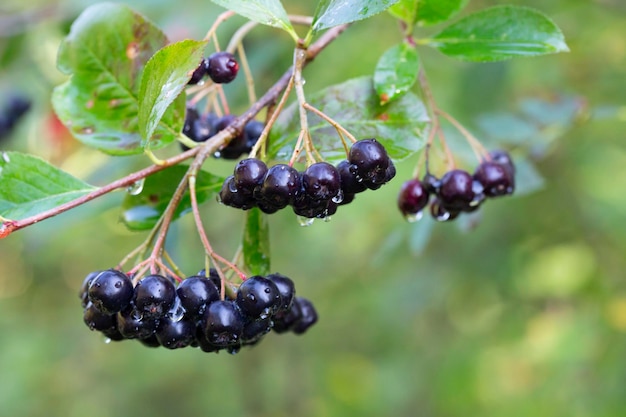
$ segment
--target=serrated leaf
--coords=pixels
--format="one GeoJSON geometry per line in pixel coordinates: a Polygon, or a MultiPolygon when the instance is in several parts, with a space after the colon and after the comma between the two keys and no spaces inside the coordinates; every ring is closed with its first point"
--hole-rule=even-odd
{"type": "Polygon", "coordinates": [[[315,13],[311,30],[313,35],[319,31],[343,24],[352,22],[368,18],[387,9],[400,0],[320,0],[315,13]]]}
{"type": "Polygon", "coordinates": [[[429,45],[436,48],[446,55],[466,61],[487,62],[504,60],[519,56],[534,56],[568,51],[563,34],[553,21],[540,12],[529,8],[517,6],[496,6],[472,14],[447,27],[433,38],[428,40],[429,45]]]}
{"type": "Polygon", "coordinates": [[[227,9],[235,12],[253,21],[266,25],[282,29],[290,34],[294,40],[299,39],[280,0],[210,0],[214,3],[227,9]]]}
{"type": "MultiPolygon", "coordinates": [[[[397,100],[386,105],[381,105],[373,85],[372,77],[362,77],[329,87],[315,94],[307,96],[307,101],[343,126],[358,139],[375,138],[384,145],[390,157],[397,161],[408,157],[423,147],[429,120],[426,108],[417,96],[409,92],[397,100]]],[[[300,129],[297,103],[293,103],[281,113],[271,132],[269,151],[269,156],[278,159],[288,159],[293,151],[300,129]]],[[[308,113],[309,128],[316,148],[328,162],[336,162],[346,158],[344,148],[336,130],[325,121],[316,115],[308,113]]]]}
{"type": "Polygon", "coordinates": [[[404,42],[388,49],[380,58],[377,64],[374,75],[374,83],[381,105],[396,100],[410,90],[415,83],[417,79],[419,68],[419,59],[418,54],[415,48],[404,42]]]}
{"type": "Polygon", "coordinates": [[[266,275],[270,273],[270,254],[269,231],[269,227],[266,215],[261,212],[258,208],[254,208],[246,212],[246,222],[243,239],[243,252],[245,265],[252,275],[266,275]]]}
{"type": "Polygon", "coordinates": [[[158,51],[146,64],[141,81],[139,93],[139,108],[138,119],[140,132],[145,140],[151,138],[168,107],[179,97],[177,109],[180,113],[185,111],[185,97],[180,95],[188,83],[194,70],[198,67],[203,55],[203,51],[208,41],[185,40],[167,46],[158,51]]]}
{"type": "MultiPolygon", "coordinates": [[[[166,44],[167,40],[162,31],[144,17],[125,6],[119,4],[103,3],[88,7],[75,21],[68,36],[63,41],[59,49],[57,65],[61,71],[72,76],[67,82],[55,88],[52,98],[53,107],[60,119],[79,140],[87,145],[115,155],[137,154],[142,152],[147,141],[142,141],[138,123],[140,82],[145,65],[152,56],[166,44]]],[[[150,148],[157,149],[171,143],[178,135],[184,123],[184,109],[179,103],[166,111],[151,139],[150,148]]]]}
{"type": "Polygon", "coordinates": [[[0,152],[0,216],[13,220],[19,220],[32,216],[73,200],[95,190],[96,188],[53,166],[36,156],[15,152],[0,152]]]}
{"type": "MultiPolygon", "coordinates": [[[[143,184],[138,184],[133,194],[138,190],[141,191],[135,195],[127,194],[122,204],[121,221],[131,230],[148,230],[155,226],[171,199],[177,187],[187,171],[188,166],[180,165],[175,165],[146,178],[143,184]]],[[[224,178],[201,170],[196,179],[196,193],[198,204],[202,204],[215,196],[221,188],[224,178]]],[[[191,198],[187,190],[176,210],[173,219],[175,220],[183,216],[191,210],[191,198]]]]}

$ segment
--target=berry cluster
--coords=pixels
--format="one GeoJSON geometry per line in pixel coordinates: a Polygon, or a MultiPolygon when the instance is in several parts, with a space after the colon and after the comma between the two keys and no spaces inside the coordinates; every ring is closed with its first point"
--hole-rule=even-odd
{"type": "Polygon", "coordinates": [[[354,199],[355,194],[370,189],[377,189],[395,177],[396,170],[384,147],[375,139],[365,139],[355,142],[350,149],[347,159],[334,166],[326,162],[312,163],[303,173],[286,164],[278,164],[268,168],[264,162],[254,158],[244,159],[237,164],[232,175],[226,178],[219,195],[221,202],[226,205],[245,210],[257,207],[264,212],[270,214],[291,205],[297,215],[307,218],[326,218],[335,213],[339,205],[347,204],[354,199]]]}
{"type": "MultiPolygon", "coordinates": [[[[231,114],[220,117],[213,113],[209,112],[201,115],[194,107],[187,107],[185,122],[183,129],[183,133],[192,140],[199,143],[206,141],[231,124],[237,118],[231,114]]],[[[214,154],[215,157],[226,159],[237,159],[244,154],[249,153],[258,140],[265,126],[264,124],[256,120],[251,120],[245,126],[242,132],[234,138],[223,148],[214,154]]],[[[182,150],[188,150],[189,148],[181,144],[182,150]]]]}
{"type": "Polygon", "coordinates": [[[224,349],[235,354],[241,346],[257,344],[270,330],[280,333],[291,331],[297,334],[302,334],[317,321],[317,314],[310,300],[295,296],[295,286],[290,278],[277,273],[266,276],[251,276],[240,285],[234,299],[220,299],[220,278],[212,268],[208,278],[203,270],[198,275],[186,278],[177,287],[172,279],[161,275],[148,275],[137,281],[135,286],[129,276],[119,271],[111,269],[90,273],[85,279],[80,292],[84,314],[84,322],[92,330],[99,331],[112,340],[135,339],[150,347],[162,346],[169,349],[183,348],[188,346],[199,347],[206,352],[217,352],[224,349]]]}
{"type": "Polygon", "coordinates": [[[487,199],[512,194],[514,190],[514,181],[515,169],[512,159],[506,151],[496,150],[489,153],[489,159],[484,161],[478,166],[473,175],[463,170],[455,169],[447,172],[439,179],[430,174],[426,175],[423,180],[413,179],[406,181],[401,188],[398,198],[398,206],[403,215],[412,221],[419,218],[424,208],[430,203],[430,210],[433,217],[441,222],[455,219],[462,212],[473,212],[487,199]],[[434,197],[431,202],[431,195],[434,197]]]}
{"type": "Polygon", "coordinates": [[[7,103],[0,113],[0,139],[2,139],[10,134],[15,127],[17,123],[30,108],[31,104],[29,100],[22,97],[17,96],[9,99],[7,103]]]}
{"type": "Polygon", "coordinates": [[[236,77],[239,69],[239,64],[233,55],[228,52],[215,52],[208,57],[202,59],[199,65],[194,71],[188,84],[192,85],[197,84],[202,81],[207,74],[213,82],[218,84],[229,83],[233,81],[236,77]]]}

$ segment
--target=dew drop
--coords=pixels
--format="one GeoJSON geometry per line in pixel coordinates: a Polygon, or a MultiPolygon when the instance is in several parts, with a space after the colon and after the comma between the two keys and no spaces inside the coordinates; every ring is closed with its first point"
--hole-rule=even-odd
{"type": "Polygon", "coordinates": [[[10,163],[10,159],[8,153],[4,152],[2,152],[2,158],[5,162],[6,163],[10,163]]]}
{"type": "Polygon", "coordinates": [[[436,216],[436,220],[441,222],[449,220],[451,216],[451,213],[447,211],[443,211],[436,216]]]}
{"type": "Polygon", "coordinates": [[[256,298],[254,294],[248,294],[248,297],[247,298],[251,301],[256,301],[256,298]]]}
{"type": "Polygon", "coordinates": [[[105,344],[110,344],[112,340],[111,338],[105,338],[104,341],[105,344]]]}
{"type": "Polygon", "coordinates": [[[214,154],[215,159],[216,158],[220,158],[221,157],[221,153],[220,151],[216,151],[214,154]]]}
{"type": "Polygon", "coordinates": [[[343,201],[344,197],[343,189],[342,191],[341,188],[338,193],[335,197],[332,198],[332,202],[339,204],[343,201]]]}
{"type": "Polygon", "coordinates": [[[228,188],[231,193],[237,193],[238,191],[238,190],[234,181],[229,181],[228,184],[228,188]]]}
{"type": "Polygon", "coordinates": [[[128,186],[127,189],[127,193],[134,196],[138,195],[142,192],[144,187],[145,179],[141,179],[128,186]]]}
{"type": "Polygon", "coordinates": [[[410,223],[414,223],[420,220],[423,216],[423,211],[420,211],[416,213],[409,213],[405,215],[405,219],[410,223]]]}
{"type": "Polygon", "coordinates": [[[133,309],[133,310],[131,313],[131,318],[135,320],[140,321],[144,318],[143,317],[142,313],[135,309],[133,309]]]}
{"type": "Polygon", "coordinates": [[[123,282],[119,281],[114,284],[115,288],[116,288],[118,289],[122,287],[122,283],[123,282]]]}
{"type": "Polygon", "coordinates": [[[300,225],[300,226],[305,227],[311,226],[314,222],[315,219],[313,218],[307,218],[303,216],[298,216],[297,218],[300,225]]]}

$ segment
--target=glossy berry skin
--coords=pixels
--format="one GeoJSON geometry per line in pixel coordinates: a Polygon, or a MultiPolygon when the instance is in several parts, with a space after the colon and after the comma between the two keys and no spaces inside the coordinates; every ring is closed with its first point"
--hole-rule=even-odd
{"type": "Polygon", "coordinates": [[[261,340],[263,336],[271,331],[273,324],[270,316],[266,317],[267,318],[249,321],[245,324],[242,333],[242,344],[248,345],[252,345],[257,343],[261,340]]]}
{"type": "Polygon", "coordinates": [[[397,200],[398,207],[404,216],[413,215],[422,211],[428,204],[430,195],[421,181],[417,179],[412,179],[405,182],[402,186],[398,196],[398,202],[397,200]]]}
{"type": "Polygon", "coordinates": [[[99,310],[89,301],[84,310],[83,318],[84,322],[91,330],[102,331],[113,329],[117,326],[115,315],[108,314],[104,313],[99,310]]]}
{"type": "Polygon", "coordinates": [[[299,302],[297,302],[295,297],[290,308],[290,309],[286,311],[280,310],[274,315],[273,320],[273,331],[277,333],[284,333],[291,330],[296,323],[301,319],[302,313],[299,302]]]}
{"type": "Polygon", "coordinates": [[[279,308],[281,304],[281,298],[280,293],[275,283],[271,280],[262,276],[252,276],[245,280],[240,286],[237,293],[236,304],[244,314],[252,318],[264,318],[273,315],[279,308]]]}
{"type": "Polygon", "coordinates": [[[309,166],[302,174],[302,184],[305,194],[313,200],[322,201],[327,201],[337,196],[341,188],[341,177],[339,172],[336,167],[326,162],[318,162],[309,166]]]}
{"type": "Polygon", "coordinates": [[[137,338],[141,339],[149,337],[154,334],[158,324],[157,320],[148,317],[144,318],[139,312],[132,308],[128,308],[116,314],[117,316],[117,323],[119,332],[127,339],[133,339],[137,338]]]}
{"type": "Polygon", "coordinates": [[[202,316],[208,304],[220,299],[220,295],[219,290],[211,280],[205,277],[197,276],[193,276],[185,279],[178,287],[176,291],[182,306],[185,310],[185,317],[198,318],[202,316]]]}
{"type": "Polygon", "coordinates": [[[176,289],[172,281],[165,277],[160,275],[149,275],[139,280],[135,288],[133,299],[134,304],[137,311],[144,319],[151,318],[163,318],[173,305],[176,297],[176,289]]]}
{"type": "Polygon", "coordinates": [[[285,164],[278,164],[269,168],[258,194],[258,199],[270,206],[279,209],[284,208],[292,202],[299,192],[301,185],[301,178],[300,174],[296,169],[285,164]]]}
{"type": "Polygon", "coordinates": [[[192,320],[184,319],[176,321],[169,318],[160,319],[159,325],[155,333],[156,338],[160,345],[168,349],[172,349],[183,348],[189,346],[195,338],[196,328],[195,324],[192,320]]]}
{"type": "Polygon", "coordinates": [[[341,187],[345,195],[346,194],[353,194],[362,192],[366,190],[367,188],[366,184],[364,183],[362,179],[357,178],[356,174],[356,167],[346,160],[342,160],[337,166],[337,169],[340,175],[341,187]]]}
{"type": "Polygon", "coordinates": [[[81,304],[84,309],[89,302],[88,293],[89,287],[94,279],[103,271],[96,271],[88,274],[85,278],[81,286],[79,293],[79,298],[81,298],[81,304]]]}
{"type": "Polygon", "coordinates": [[[246,147],[246,152],[250,152],[254,146],[257,142],[265,127],[265,125],[261,122],[256,120],[252,120],[245,124],[243,135],[244,136],[246,147]]]}
{"type": "Polygon", "coordinates": [[[453,220],[459,216],[460,211],[446,208],[437,198],[431,204],[430,209],[432,217],[436,220],[441,222],[453,220]]]}
{"type": "Polygon", "coordinates": [[[208,71],[208,59],[203,58],[200,62],[198,66],[194,71],[188,83],[189,85],[193,85],[197,84],[207,75],[208,71]]]}
{"type": "Polygon", "coordinates": [[[272,273],[274,274],[269,274],[266,278],[273,282],[276,286],[279,292],[281,299],[281,301],[278,307],[277,311],[287,311],[290,309],[296,294],[294,282],[288,277],[278,273],[272,273]]]}
{"type": "Polygon", "coordinates": [[[489,154],[491,161],[499,164],[505,167],[509,173],[510,177],[514,179],[515,173],[515,166],[513,161],[510,155],[507,151],[501,150],[492,150],[489,154]]]}
{"type": "Polygon", "coordinates": [[[450,211],[462,211],[470,207],[475,197],[475,193],[473,189],[473,177],[464,170],[456,169],[447,172],[441,179],[441,184],[439,189],[438,196],[441,205],[450,211]]]}
{"type": "Polygon", "coordinates": [[[485,194],[489,197],[494,197],[512,194],[514,190],[513,178],[511,177],[510,172],[505,166],[495,162],[485,161],[478,166],[474,174],[474,179],[478,181],[483,186],[485,194]]]}
{"type": "Polygon", "coordinates": [[[236,78],[239,68],[239,64],[232,54],[228,52],[223,51],[221,52],[216,52],[210,55],[207,60],[208,62],[208,75],[214,83],[229,83],[236,78]]]}
{"type": "Polygon", "coordinates": [[[234,170],[234,180],[237,190],[247,195],[253,195],[254,191],[262,185],[268,170],[268,168],[264,162],[255,158],[247,158],[238,162],[234,170]]]}
{"type": "Polygon", "coordinates": [[[244,319],[238,308],[233,301],[227,300],[221,300],[210,304],[203,317],[202,322],[205,337],[210,344],[217,347],[226,347],[240,343],[242,333],[244,326],[244,319]]]}
{"type": "Polygon", "coordinates": [[[239,191],[236,186],[234,176],[231,175],[225,179],[219,194],[219,199],[221,203],[228,206],[245,210],[251,209],[251,208],[256,206],[256,202],[252,195],[239,191]]]}
{"type": "Polygon", "coordinates": [[[98,310],[108,314],[114,314],[128,306],[133,296],[133,286],[132,282],[128,276],[120,271],[109,269],[101,273],[93,279],[89,287],[88,294],[88,298],[98,310]]]}
{"type": "Polygon", "coordinates": [[[385,182],[386,175],[390,160],[384,147],[375,139],[365,139],[354,143],[350,149],[349,154],[348,161],[355,166],[357,175],[363,179],[366,183],[381,184],[385,182]]]}
{"type": "Polygon", "coordinates": [[[316,323],[318,319],[318,315],[311,301],[305,298],[301,297],[296,297],[295,303],[297,303],[300,309],[301,315],[299,319],[294,323],[291,329],[293,333],[297,334],[301,334],[307,331],[310,327],[316,323]]]}

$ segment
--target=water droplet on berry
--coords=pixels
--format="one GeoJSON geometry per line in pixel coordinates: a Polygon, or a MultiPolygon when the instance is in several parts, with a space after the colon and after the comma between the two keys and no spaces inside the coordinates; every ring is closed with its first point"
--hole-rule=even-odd
{"type": "Polygon", "coordinates": [[[438,221],[445,221],[449,220],[451,216],[451,212],[445,211],[444,211],[440,213],[434,218],[438,221]]]}
{"type": "Polygon", "coordinates": [[[110,344],[112,340],[112,339],[107,337],[107,338],[104,339],[104,343],[106,344],[110,344]]]}
{"type": "Polygon", "coordinates": [[[238,188],[237,190],[235,182],[231,180],[231,181],[228,182],[228,188],[231,193],[236,193],[238,192],[238,188]]]}
{"type": "Polygon", "coordinates": [[[220,151],[216,151],[214,154],[214,157],[217,158],[221,158],[221,153],[220,151]]]}
{"type": "Polygon", "coordinates": [[[141,321],[143,319],[143,315],[138,311],[134,309],[133,310],[131,313],[131,318],[135,320],[141,321]]]}
{"type": "Polygon", "coordinates": [[[343,201],[344,197],[343,190],[340,189],[338,193],[335,197],[332,198],[332,202],[339,204],[343,201]]]}
{"type": "Polygon", "coordinates": [[[182,305],[180,299],[176,296],[174,304],[168,312],[167,315],[171,320],[175,322],[179,322],[183,317],[186,311],[185,309],[182,305]]]}
{"type": "Polygon", "coordinates": [[[405,215],[405,219],[410,223],[414,223],[420,220],[423,216],[423,211],[420,211],[416,213],[409,213],[405,215]]]}
{"type": "Polygon", "coordinates": [[[307,218],[302,216],[298,216],[298,218],[297,218],[300,225],[300,226],[305,227],[311,226],[314,222],[315,219],[313,218],[307,218]]]}
{"type": "Polygon", "coordinates": [[[139,195],[143,190],[144,185],[145,181],[144,179],[140,179],[127,187],[127,193],[133,196],[139,195]]]}

